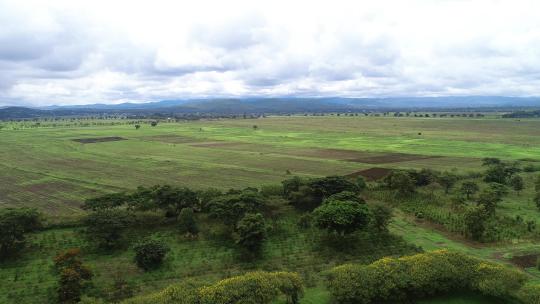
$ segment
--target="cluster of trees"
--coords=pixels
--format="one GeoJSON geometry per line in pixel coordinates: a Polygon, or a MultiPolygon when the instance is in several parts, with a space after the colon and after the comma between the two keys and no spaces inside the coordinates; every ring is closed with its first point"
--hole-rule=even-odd
{"type": "MultiPolygon", "coordinates": [[[[413,198],[419,187],[429,186],[435,188],[441,187],[448,196],[453,188],[457,188],[450,197],[455,211],[462,215],[466,234],[473,239],[482,240],[485,236],[488,223],[495,220],[497,207],[511,189],[519,195],[525,187],[524,179],[518,174],[523,170],[515,163],[507,163],[495,158],[485,158],[482,165],[487,169],[480,176],[483,182],[481,186],[477,181],[466,180],[466,176],[461,176],[451,172],[438,172],[430,169],[414,170],[394,170],[380,182],[379,187],[393,191],[398,200],[413,198]]],[[[529,229],[535,228],[534,222],[527,222],[529,229]]],[[[535,199],[540,209],[540,193],[535,199]]],[[[538,186],[540,190],[540,177],[538,186]]]]}
{"type": "MultiPolygon", "coordinates": [[[[489,296],[507,299],[519,296],[519,291],[527,280],[527,276],[521,272],[501,265],[488,262],[460,253],[442,250],[398,258],[384,258],[368,265],[349,264],[333,268],[328,275],[328,283],[329,289],[337,303],[357,303],[364,304],[384,302],[404,302],[428,296],[447,293],[458,290],[469,290],[489,296]]],[[[528,303],[539,303],[537,302],[524,302],[528,303]]]]}

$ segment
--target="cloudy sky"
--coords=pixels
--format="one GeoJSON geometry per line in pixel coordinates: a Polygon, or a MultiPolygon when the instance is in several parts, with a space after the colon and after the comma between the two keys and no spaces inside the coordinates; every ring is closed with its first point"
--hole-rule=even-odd
{"type": "Polygon", "coordinates": [[[137,102],[182,98],[259,96],[347,96],[351,97],[479,95],[540,96],[540,1],[503,0],[453,1],[448,0],[368,1],[232,1],[162,1],[76,0],[56,1],[0,0],[0,105],[36,105],[137,102]]]}

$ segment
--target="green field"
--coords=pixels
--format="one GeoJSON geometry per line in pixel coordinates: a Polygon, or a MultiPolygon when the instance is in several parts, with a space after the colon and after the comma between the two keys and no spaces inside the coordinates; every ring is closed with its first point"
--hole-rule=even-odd
{"type": "Polygon", "coordinates": [[[319,176],[335,174],[348,174],[370,167],[430,168],[441,170],[456,168],[461,171],[476,170],[480,164],[479,158],[488,156],[506,159],[521,159],[540,160],[540,120],[410,118],[348,117],[268,117],[270,118],[204,121],[177,123],[162,123],[155,127],[145,125],[137,131],[132,125],[75,128],[67,127],[10,130],[6,128],[0,131],[0,152],[2,156],[0,175],[0,204],[6,206],[34,206],[53,215],[73,215],[81,212],[78,207],[83,199],[103,192],[130,189],[139,185],[151,185],[159,183],[185,184],[196,188],[212,187],[225,188],[244,186],[256,186],[278,182],[287,177],[287,169],[292,175],[319,176]],[[95,138],[119,136],[128,140],[84,144],[72,140],[81,138],[95,138]],[[413,153],[396,163],[396,155],[387,153],[413,153]]]}
{"type": "MultiPolygon", "coordinates": [[[[120,122],[116,125],[79,127],[67,126],[28,128],[0,128],[0,207],[36,207],[52,221],[61,221],[86,214],[80,207],[86,198],[105,193],[131,190],[140,185],[149,186],[157,184],[185,185],[195,189],[214,187],[222,190],[275,184],[293,176],[313,177],[350,174],[373,167],[415,169],[427,168],[463,174],[482,171],[482,157],[496,157],[508,161],[520,161],[520,165],[540,163],[540,120],[514,120],[495,118],[448,118],[340,117],[333,116],[317,117],[292,116],[250,119],[211,120],[188,122],[161,122],[155,127],[145,124],[137,131],[132,124],[120,122]],[[121,136],[122,140],[88,143],[80,143],[77,139],[96,139],[121,136]]],[[[31,246],[24,251],[20,259],[0,265],[0,303],[38,303],[41,298],[51,296],[57,279],[51,270],[53,257],[61,250],[76,247],[86,249],[85,259],[95,272],[93,291],[103,297],[112,287],[117,276],[126,279],[137,295],[159,290],[186,277],[207,281],[213,281],[255,269],[296,271],[303,276],[307,287],[302,303],[328,303],[330,295],[323,285],[322,271],[347,262],[368,263],[385,256],[396,256],[416,252],[418,246],[425,250],[445,248],[461,251],[481,258],[511,264],[509,259],[516,255],[540,252],[540,247],[532,237],[510,239],[487,245],[470,242],[443,226],[418,221],[410,214],[396,209],[390,230],[394,236],[388,239],[361,238],[358,244],[345,251],[325,248],[320,244],[321,232],[315,229],[300,232],[294,217],[281,219],[274,224],[275,231],[264,248],[263,260],[255,263],[242,263],[229,240],[221,241],[211,236],[187,241],[169,227],[158,227],[147,232],[143,224],[129,233],[132,239],[151,232],[172,245],[171,255],[162,269],[145,274],[133,264],[133,253],[128,249],[105,254],[93,251],[80,236],[78,229],[69,227],[49,229],[29,236],[31,246]]],[[[527,183],[523,193],[510,192],[498,209],[498,213],[509,218],[519,217],[537,222],[538,211],[531,199],[533,192],[532,180],[536,173],[521,173],[527,183]]],[[[452,303],[457,304],[496,303],[491,299],[465,294],[425,300],[420,304],[452,303]]],[[[540,272],[533,267],[525,269],[533,281],[540,281],[540,272]]],[[[209,236],[213,231],[203,228],[202,235],[209,236]]],[[[375,194],[370,200],[380,200],[375,194]]],[[[442,190],[438,189],[436,194],[442,196],[442,190]]]]}

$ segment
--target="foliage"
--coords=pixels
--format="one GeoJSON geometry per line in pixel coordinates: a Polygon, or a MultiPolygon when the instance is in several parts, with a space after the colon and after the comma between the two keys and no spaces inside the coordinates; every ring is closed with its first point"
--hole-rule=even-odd
{"type": "Polygon", "coordinates": [[[388,224],[390,223],[392,216],[392,209],[382,203],[378,203],[371,206],[372,221],[372,225],[376,231],[381,232],[388,232],[388,224]]]}
{"type": "Polygon", "coordinates": [[[84,220],[84,224],[86,228],[84,231],[88,239],[95,241],[100,248],[107,249],[111,249],[119,246],[122,242],[122,233],[133,221],[132,215],[127,211],[119,209],[106,209],[104,210],[99,210],[88,215],[84,220]]]}
{"type": "Polygon", "coordinates": [[[75,303],[79,302],[83,290],[87,284],[91,279],[93,275],[89,268],[84,265],[80,259],[80,251],[77,247],[58,254],[54,259],[55,270],[59,275],[58,298],[60,303],[75,303]]]}
{"type": "Polygon", "coordinates": [[[509,182],[510,186],[512,186],[513,190],[519,193],[521,191],[524,189],[524,182],[522,177],[518,175],[516,175],[512,177],[509,182]]]}
{"type": "Polygon", "coordinates": [[[125,204],[130,199],[128,194],[123,193],[112,193],[96,197],[85,200],[84,204],[82,206],[83,209],[88,210],[96,211],[98,210],[116,208],[121,206],[125,204]]]}
{"type": "Polygon", "coordinates": [[[192,208],[185,208],[181,210],[179,217],[179,225],[181,232],[190,234],[195,235],[199,232],[197,224],[195,220],[195,216],[194,212],[192,208]]]}
{"type": "Polygon", "coordinates": [[[303,289],[302,282],[299,275],[295,273],[285,272],[266,272],[258,271],[222,280],[212,285],[200,287],[190,281],[171,286],[158,293],[148,296],[127,300],[122,304],[229,304],[233,303],[240,304],[268,304],[273,302],[277,299],[279,295],[284,295],[287,299],[287,303],[297,304],[303,293],[303,289]]]}
{"type": "Polygon", "coordinates": [[[458,176],[452,173],[446,171],[444,172],[438,176],[437,180],[440,185],[444,187],[446,195],[447,194],[448,194],[450,189],[454,186],[458,179],[458,176]]]}
{"type": "Polygon", "coordinates": [[[267,236],[267,228],[263,216],[259,213],[255,214],[247,214],[238,222],[236,226],[236,230],[237,238],[236,243],[249,252],[255,254],[259,252],[262,245],[267,236]]]}
{"type": "Polygon", "coordinates": [[[460,189],[461,193],[465,195],[467,199],[468,199],[477,192],[479,191],[479,186],[474,182],[470,181],[466,181],[465,183],[464,181],[460,189]]]}
{"type": "Polygon", "coordinates": [[[0,261],[8,257],[15,255],[18,251],[24,247],[26,239],[25,234],[41,227],[41,221],[40,214],[37,210],[29,208],[7,208],[3,209],[0,209],[0,261]]]}
{"type": "Polygon", "coordinates": [[[231,226],[237,223],[245,214],[258,212],[264,204],[264,197],[259,193],[248,188],[247,190],[243,190],[238,193],[225,194],[214,199],[209,203],[209,213],[211,217],[222,220],[226,224],[231,226]]]}
{"type": "Polygon", "coordinates": [[[343,201],[355,201],[359,203],[365,203],[365,200],[361,197],[360,197],[358,193],[353,192],[349,191],[344,191],[332,195],[327,198],[326,200],[330,201],[334,200],[343,201]]]}
{"type": "Polygon", "coordinates": [[[415,187],[416,183],[414,179],[407,172],[401,171],[394,171],[385,178],[385,182],[388,188],[397,191],[398,195],[403,196],[408,196],[415,192],[415,187]]]}
{"type": "Polygon", "coordinates": [[[183,208],[193,208],[198,202],[198,200],[196,192],[186,187],[174,187],[167,185],[157,186],[153,187],[152,192],[152,196],[153,200],[157,207],[165,211],[167,216],[177,218],[183,208]]]}
{"type": "Polygon", "coordinates": [[[477,206],[470,206],[465,209],[464,216],[464,220],[468,235],[475,240],[481,240],[483,236],[486,229],[486,222],[490,215],[489,212],[485,209],[484,205],[479,205],[477,206]]]}
{"type": "Polygon", "coordinates": [[[157,268],[162,264],[164,259],[166,255],[170,249],[164,242],[154,239],[146,238],[137,243],[133,248],[135,252],[135,261],[138,267],[146,271],[157,268]]]}
{"type": "Polygon", "coordinates": [[[488,296],[503,297],[512,296],[524,283],[527,277],[523,273],[495,264],[486,262],[460,253],[442,250],[398,258],[384,258],[369,265],[356,265],[352,264],[340,266],[332,269],[328,276],[328,286],[335,300],[339,303],[357,303],[364,304],[387,301],[395,303],[427,296],[446,293],[450,291],[468,289],[472,291],[477,291],[488,296]]]}
{"type": "Polygon", "coordinates": [[[367,205],[352,201],[327,200],[324,204],[316,208],[313,212],[313,220],[316,226],[323,229],[343,235],[365,228],[368,224],[370,220],[370,214],[367,205]]]}

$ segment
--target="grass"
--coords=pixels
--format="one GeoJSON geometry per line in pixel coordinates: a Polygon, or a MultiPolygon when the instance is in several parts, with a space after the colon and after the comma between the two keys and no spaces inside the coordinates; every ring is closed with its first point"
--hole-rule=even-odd
{"type": "MultiPolygon", "coordinates": [[[[141,185],[167,184],[184,185],[196,188],[216,187],[222,189],[273,184],[293,175],[307,176],[342,175],[373,167],[449,170],[454,168],[459,172],[481,170],[481,157],[498,157],[508,160],[528,159],[524,163],[540,160],[540,120],[522,120],[447,118],[326,117],[271,117],[260,119],[217,120],[173,123],[160,123],[155,128],[145,124],[138,130],[122,121],[100,126],[61,125],[35,128],[0,129],[0,206],[30,206],[38,208],[51,217],[70,217],[84,214],[79,206],[84,199],[101,193],[131,189],[141,185]],[[119,136],[129,140],[87,144],[78,143],[72,139],[105,137],[119,136]],[[434,157],[392,163],[390,153],[404,153],[434,157]],[[383,157],[388,162],[372,163],[349,160],[367,156],[383,157]]],[[[90,290],[99,295],[106,295],[118,275],[126,279],[136,293],[152,292],[186,277],[207,281],[213,281],[253,269],[298,271],[306,280],[308,287],[302,303],[328,303],[330,297],[318,273],[344,262],[368,263],[383,256],[403,254],[414,250],[397,239],[384,241],[363,238],[348,250],[329,249],[320,245],[321,233],[315,230],[299,231],[293,219],[287,218],[275,224],[277,229],[264,249],[264,258],[256,263],[243,262],[229,242],[221,240],[208,230],[198,240],[186,240],[172,229],[153,230],[143,229],[131,232],[131,240],[152,232],[172,245],[171,254],[163,268],[151,273],[143,273],[134,266],[129,248],[109,254],[94,251],[83,241],[74,228],[57,228],[34,234],[30,238],[31,246],[20,259],[0,265],[0,303],[36,303],[54,293],[56,278],[51,269],[53,256],[59,251],[73,247],[84,247],[84,259],[95,272],[95,286],[90,290]]],[[[514,240],[489,246],[470,243],[461,238],[428,225],[421,225],[405,213],[398,212],[391,226],[392,233],[426,250],[449,248],[487,259],[508,263],[510,257],[527,252],[540,252],[540,245],[524,240],[514,240]]],[[[539,213],[531,200],[533,174],[522,173],[526,183],[526,189],[520,194],[511,192],[497,210],[503,215],[537,221],[539,213]]],[[[494,303],[468,294],[423,301],[418,303],[494,303]]],[[[538,280],[540,272],[527,268],[528,273],[538,280]]]]}
{"type": "Polygon", "coordinates": [[[13,130],[6,128],[0,130],[0,152],[4,159],[0,167],[0,206],[35,206],[52,215],[66,216],[80,214],[79,204],[86,198],[101,193],[160,183],[182,184],[198,188],[213,186],[224,189],[241,186],[256,186],[278,182],[287,177],[287,170],[293,174],[305,176],[320,176],[334,174],[345,174],[376,166],[410,168],[428,167],[440,170],[456,169],[463,171],[479,169],[479,158],[489,156],[510,159],[540,159],[540,120],[473,119],[353,117],[328,117],[272,117],[260,119],[239,119],[170,123],[162,123],[155,127],[145,125],[137,131],[132,125],[113,125],[82,127],[47,127],[13,130]],[[368,151],[377,155],[399,152],[439,157],[392,163],[366,163],[346,161],[339,150],[358,151],[359,155],[368,151]],[[129,140],[91,144],[76,143],[73,138],[120,136],[129,140]],[[256,123],[258,130],[251,128],[256,123]]]}

